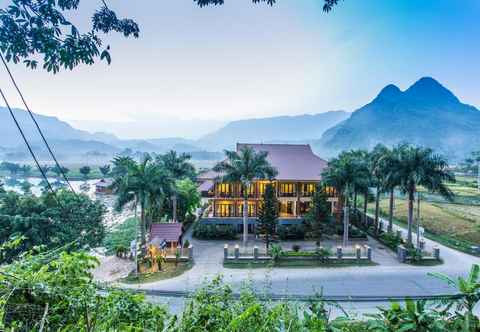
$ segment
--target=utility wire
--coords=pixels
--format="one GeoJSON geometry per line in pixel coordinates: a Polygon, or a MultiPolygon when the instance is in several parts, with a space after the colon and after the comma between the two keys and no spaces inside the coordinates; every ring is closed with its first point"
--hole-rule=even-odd
{"type": "Polygon", "coordinates": [[[41,129],[32,112],[29,107],[10,70],[4,58],[2,53],[0,51],[0,57],[4,65],[6,70],[9,75],[12,82],[21,98],[24,105],[36,127],[43,141],[55,163],[58,170],[62,175],[65,181],[68,185],[72,192],[76,194],[75,190],[72,186],[54,154],[41,129]]]}
{"type": "Polygon", "coordinates": [[[38,168],[47,184],[48,188],[54,195],[55,199],[57,199],[56,197],[56,193],[55,191],[48,180],[48,179],[43,169],[40,165],[37,158],[30,145],[26,137],[15,116],[4,94],[2,89],[0,87],[0,93],[9,111],[11,116],[14,121],[16,126],[20,133],[29,151],[32,156],[37,167],[38,168]]]}

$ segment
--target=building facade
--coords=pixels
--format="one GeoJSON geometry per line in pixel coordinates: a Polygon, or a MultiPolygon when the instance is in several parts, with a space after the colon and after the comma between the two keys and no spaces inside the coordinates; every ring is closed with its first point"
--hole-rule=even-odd
{"type": "MultiPolygon", "coordinates": [[[[270,183],[274,186],[279,204],[280,223],[287,224],[301,223],[305,214],[310,208],[312,197],[321,179],[321,174],[327,166],[327,162],[314,154],[309,145],[279,144],[237,144],[237,152],[247,146],[252,148],[257,152],[263,151],[268,153],[267,158],[270,164],[278,170],[278,176],[273,181],[263,180],[254,181],[248,189],[248,215],[250,219],[249,223],[254,225],[266,186],[270,183]]],[[[205,222],[220,224],[239,224],[243,216],[244,200],[243,187],[238,183],[224,183],[218,181],[219,175],[211,171],[199,176],[200,184],[199,188],[204,202],[208,203],[208,207],[203,216],[205,222]]],[[[331,196],[332,208],[333,212],[336,199],[334,190],[328,190],[331,196]]]]}

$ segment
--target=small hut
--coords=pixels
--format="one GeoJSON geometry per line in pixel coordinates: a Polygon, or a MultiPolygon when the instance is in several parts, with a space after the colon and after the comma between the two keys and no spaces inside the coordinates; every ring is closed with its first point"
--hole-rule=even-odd
{"type": "Polygon", "coordinates": [[[178,245],[181,245],[182,241],[182,223],[156,223],[152,225],[150,231],[150,245],[152,245],[166,248],[176,249],[178,245]]]}

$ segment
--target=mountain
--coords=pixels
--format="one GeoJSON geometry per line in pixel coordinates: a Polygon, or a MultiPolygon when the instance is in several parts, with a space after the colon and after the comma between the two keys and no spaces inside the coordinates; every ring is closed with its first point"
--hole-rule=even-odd
{"type": "Polygon", "coordinates": [[[320,140],[314,142],[314,148],[325,156],[332,156],[342,150],[361,148],[371,149],[379,142],[390,146],[403,142],[430,147],[451,158],[461,158],[469,152],[480,147],[480,138],[478,134],[480,126],[480,111],[474,107],[460,102],[454,94],[434,79],[429,77],[423,77],[406,90],[402,91],[394,85],[389,85],[384,88],[373,101],[352,113],[351,117],[326,131],[320,140]]]}
{"type": "MultiPolygon", "coordinates": [[[[88,132],[76,129],[67,123],[55,117],[34,114],[36,120],[48,140],[74,140],[97,141],[116,140],[117,138],[111,134],[101,133],[97,133],[93,134],[88,132]]],[[[7,148],[16,147],[24,144],[23,140],[14,124],[7,108],[0,106],[0,124],[1,140],[0,145],[7,148]]],[[[28,139],[32,142],[41,142],[41,138],[37,132],[34,124],[29,115],[26,111],[19,109],[13,109],[14,114],[28,139]]]]}
{"type": "Polygon", "coordinates": [[[210,151],[221,150],[227,148],[233,148],[237,142],[298,142],[321,138],[322,134],[329,128],[348,118],[351,114],[343,111],[331,111],[312,115],[284,116],[242,120],[230,122],[222,128],[199,139],[196,144],[210,151]]]}

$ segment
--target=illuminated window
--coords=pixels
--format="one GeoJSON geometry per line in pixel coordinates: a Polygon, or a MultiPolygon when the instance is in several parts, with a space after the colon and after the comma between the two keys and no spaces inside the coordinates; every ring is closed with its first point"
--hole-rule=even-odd
{"type": "MultiPolygon", "coordinates": [[[[255,202],[248,202],[248,216],[251,217],[255,216],[256,215],[255,202]]],[[[244,205],[243,202],[238,204],[238,214],[239,216],[243,216],[243,209],[244,205]]]]}
{"type": "Polygon", "coordinates": [[[295,184],[291,183],[281,183],[280,186],[280,191],[281,195],[288,196],[292,196],[294,195],[296,191],[296,187],[295,184]]]}
{"type": "Polygon", "coordinates": [[[227,202],[221,202],[216,204],[216,216],[221,217],[229,217],[234,216],[234,207],[233,203],[227,202]]]}

